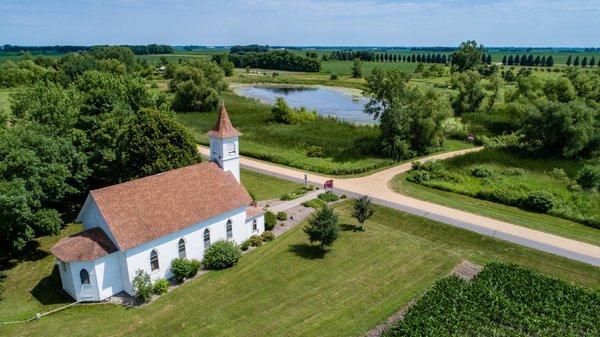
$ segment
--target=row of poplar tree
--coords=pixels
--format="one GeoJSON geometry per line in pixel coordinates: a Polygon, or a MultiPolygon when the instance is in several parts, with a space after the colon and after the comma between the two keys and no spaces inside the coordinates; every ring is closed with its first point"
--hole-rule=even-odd
{"type": "Polygon", "coordinates": [[[595,57],[593,55],[591,58],[588,63],[588,61],[587,56],[584,56],[580,62],[579,56],[576,56],[574,60],[572,60],[572,56],[570,54],[566,62],[567,67],[568,66],[572,66],[570,65],[577,66],[586,67],[588,66],[593,67],[597,65],[600,67],[600,60],[596,63],[595,57]]]}
{"type": "Polygon", "coordinates": [[[512,65],[521,66],[533,66],[551,67],[555,64],[553,58],[551,55],[547,57],[545,56],[540,57],[538,54],[535,58],[532,54],[528,55],[524,54],[520,56],[518,54],[514,56],[512,55],[504,55],[502,60],[502,64],[512,66],[512,65]]]}

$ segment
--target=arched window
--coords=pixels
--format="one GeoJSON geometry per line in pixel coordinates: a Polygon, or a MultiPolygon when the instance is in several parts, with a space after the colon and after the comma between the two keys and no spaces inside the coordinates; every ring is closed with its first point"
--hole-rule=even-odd
{"type": "Polygon", "coordinates": [[[180,258],[186,258],[186,244],[184,239],[182,238],[181,238],[178,243],[178,253],[180,258]]]}
{"type": "Polygon", "coordinates": [[[233,233],[232,222],[230,218],[227,222],[226,227],[226,231],[227,239],[229,239],[233,238],[233,233]]]}
{"type": "Polygon", "coordinates": [[[158,254],[156,250],[152,250],[150,254],[150,261],[151,271],[154,271],[159,270],[159,265],[158,254]]]}
{"type": "Polygon", "coordinates": [[[254,219],[252,225],[252,230],[254,231],[258,231],[257,221],[258,220],[254,219]]]}
{"type": "Polygon", "coordinates": [[[204,231],[203,235],[204,241],[204,249],[208,249],[209,248],[211,244],[210,237],[210,232],[208,228],[204,231]]]}
{"type": "Polygon", "coordinates": [[[80,280],[82,285],[88,284],[89,286],[90,282],[90,279],[88,271],[85,269],[81,269],[80,274],[80,280]]]}

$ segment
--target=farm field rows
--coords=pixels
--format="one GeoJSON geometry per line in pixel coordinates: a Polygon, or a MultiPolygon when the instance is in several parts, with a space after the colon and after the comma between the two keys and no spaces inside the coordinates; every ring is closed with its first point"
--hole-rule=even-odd
{"type": "MultiPolygon", "coordinates": [[[[128,309],[113,305],[86,305],[76,306],[25,325],[1,326],[0,333],[4,336],[64,335],[125,336],[153,336],[165,334],[204,336],[220,335],[239,336],[278,336],[290,332],[297,335],[345,336],[362,334],[384,320],[411,299],[424,291],[464,258],[477,263],[486,263],[493,259],[524,264],[542,273],[558,277],[582,286],[599,289],[600,270],[593,267],[492,239],[425,219],[377,206],[374,216],[366,222],[364,232],[352,231],[355,222],[351,217],[351,201],[335,205],[343,225],[340,238],[325,255],[308,243],[300,225],[275,240],[244,256],[238,265],[230,269],[207,274],[143,307],[128,309]],[[130,322],[124,327],[122,321],[130,322]]],[[[7,284],[16,288],[13,293],[28,297],[32,287],[40,291],[55,291],[51,284],[57,279],[39,279],[51,273],[54,265],[51,257],[47,256],[24,264],[18,271],[9,270],[7,284]],[[18,275],[22,282],[10,282],[18,275]]],[[[31,306],[25,310],[15,310],[14,303],[29,303],[37,300],[12,299],[0,304],[0,316],[3,320],[26,317],[51,306],[31,306]]],[[[49,242],[40,246],[41,251],[50,246],[49,242]]]]}

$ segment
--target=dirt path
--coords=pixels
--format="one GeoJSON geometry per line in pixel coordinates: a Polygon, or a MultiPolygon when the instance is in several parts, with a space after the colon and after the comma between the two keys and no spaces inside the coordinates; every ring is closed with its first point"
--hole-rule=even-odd
{"type": "MultiPolygon", "coordinates": [[[[411,163],[404,163],[364,177],[342,179],[306,172],[308,182],[321,186],[327,179],[334,179],[334,185],[336,192],[352,196],[369,195],[375,203],[396,209],[411,214],[424,217],[475,232],[484,235],[493,237],[593,265],[600,266],[600,247],[536,230],[526,228],[501,221],[447,207],[424,201],[399,194],[393,191],[389,185],[390,180],[396,175],[410,170],[411,163]]],[[[304,171],[249,158],[241,157],[241,163],[242,167],[261,173],[301,183],[304,182],[304,171]]],[[[444,159],[480,149],[476,148],[438,154],[422,159],[421,161],[444,159]]],[[[199,147],[199,151],[204,155],[209,156],[209,149],[205,147],[199,147]]]]}

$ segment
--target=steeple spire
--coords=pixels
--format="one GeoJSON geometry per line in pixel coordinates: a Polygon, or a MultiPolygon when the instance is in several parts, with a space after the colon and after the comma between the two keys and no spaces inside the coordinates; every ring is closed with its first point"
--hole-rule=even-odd
{"type": "Polygon", "coordinates": [[[242,134],[238,130],[234,128],[227,113],[224,102],[222,102],[217,122],[214,128],[208,132],[209,137],[222,138],[227,138],[240,136],[242,134]]]}

